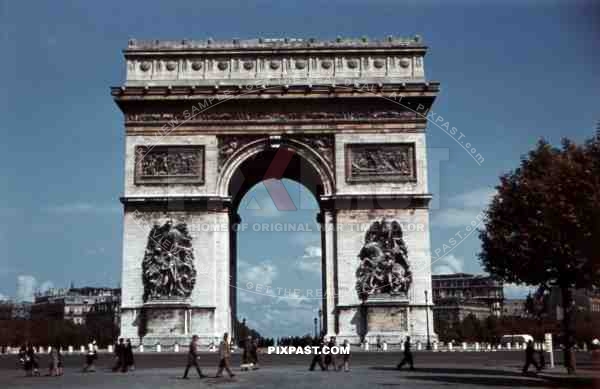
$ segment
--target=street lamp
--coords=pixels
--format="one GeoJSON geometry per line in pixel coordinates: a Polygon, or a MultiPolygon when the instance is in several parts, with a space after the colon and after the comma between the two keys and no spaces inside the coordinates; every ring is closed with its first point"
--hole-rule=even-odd
{"type": "Polygon", "coordinates": [[[319,331],[318,336],[320,336],[321,335],[323,331],[322,322],[322,310],[320,309],[318,310],[319,324],[319,331]]]}
{"type": "Polygon", "coordinates": [[[318,320],[316,316],[314,319],[314,332],[315,338],[318,338],[317,325],[317,320],[318,320]]]}
{"type": "Polygon", "coordinates": [[[428,308],[428,291],[426,290],[424,291],[425,295],[426,317],[426,322],[427,340],[426,350],[431,350],[431,346],[429,329],[428,308]]]}

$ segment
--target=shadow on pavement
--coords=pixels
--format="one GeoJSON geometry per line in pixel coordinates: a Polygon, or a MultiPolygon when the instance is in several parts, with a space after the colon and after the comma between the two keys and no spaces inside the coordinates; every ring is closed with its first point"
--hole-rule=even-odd
{"type": "Polygon", "coordinates": [[[394,367],[372,367],[369,369],[376,370],[399,371],[414,373],[446,374],[469,375],[487,375],[510,376],[521,376],[520,371],[508,371],[493,369],[495,370],[489,369],[463,368],[438,368],[432,367],[416,368],[410,371],[407,367],[400,370],[394,367]]]}
{"type": "MultiPolygon", "coordinates": [[[[397,372],[412,373],[403,376],[404,379],[411,380],[416,380],[437,382],[449,384],[465,384],[487,386],[517,386],[540,387],[555,387],[588,388],[600,389],[600,380],[595,380],[591,377],[587,376],[567,376],[547,375],[543,373],[537,376],[532,373],[524,376],[518,369],[514,371],[470,368],[439,368],[431,367],[398,370],[394,367],[371,367],[372,370],[393,371],[397,372]],[[425,373],[430,375],[421,375],[425,373]]],[[[395,386],[400,385],[397,383],[381,383],[382,386],[395,386]]]]}

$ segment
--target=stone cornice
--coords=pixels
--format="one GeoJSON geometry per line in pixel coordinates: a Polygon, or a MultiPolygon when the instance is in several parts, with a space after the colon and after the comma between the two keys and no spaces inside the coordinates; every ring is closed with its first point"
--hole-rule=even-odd
{"type": "Polygon", "coordinates": [[[230,199],[217,196],[202,196],[146,197],[124,197],[119,198],[126,212],[136,211],[155,211],[159,210],[176,212],[179,211],[191,211],[195,210],[202,211],[227,211],[232,203],[230,199]]]}
{"type": "Polygon", "coordinates": [[[320,200],[321,207],[325,210],[363,209],[428,209],[432,194],[337,194],[332,196],[322,196],[320,200]]]}
{"type": "Polygon", "coordinates": [[[417,39],[390,38],[377,41],[339,39],[334,41],[278,40],[234,40],[226,42],[198,41],[130,41],[128,48],[124,50],[127,72],[125,85],[140,85],[162,83],[184,83],[210,84],[217,80],[246,84],[256,80],[272,80],[289,79],[286,83],[290,85],[303,84],[302,79],[366,80],[376,78],[402,80],[425,80],[424,59],[427,48],[417,39]]]}
{"type": "Polygon", "coordinates": [[[419,97],[423,96],[435,97],[439,91],[440,83],[435,81],[425,82],[391,82],[387,80],[370,80],[370,82],[356,83],[345,82],[340,84],[333,82],[313,84],[308,80],[297,80],[299,84],[293,85],[285,84],[277,81],[246,85],[231,83],[221,80],[215,80],[209,85],[192,84],[144,85],[128,85],[111,87],[111,95],[120,100],[125,100],[130,97],[143,98],[150,101],[154,98],[167,99],[176,99],[184,97],[188,100],[211,98],[215,100],[235,99],[253,99],[271,95],[280,98],[310,98],[335,97],[361,98],[384,97],[419,97]]]}
{"type": "MultiPolygon", "coordinates": [[[[338,194],[331,196],[322,196],[319,201],[322,210],[367,209],[428,209],[432,194],[338,194]]],[[[126,211],[162,210],[175,211],[205,210],[226,211],[232,206],[232,197],[223,197],[211,195],[205,196],[186,196],[164,197],[121,197],[120,200],[123,204],[126,211]]]]}
{"type": "Polygon", "coordinates": [[[399,37],[389,36],[385,39],[370,40],[366,38],[343,38],[339,37],[334,40],[319,40],[312,38],[268,38],[217,40],[210,39],[202,40],[144,40],[130,39],[124,53],[132,53],[154,51],[166,52],[171,51],[199,51],[203,52],[210,51],[234,51],[238,50],[249,51],[271,51],[276,50],[280,51],[293,50],[351,50],[400,49],[427,50],[420,36],[410,37],[399,37]]]}

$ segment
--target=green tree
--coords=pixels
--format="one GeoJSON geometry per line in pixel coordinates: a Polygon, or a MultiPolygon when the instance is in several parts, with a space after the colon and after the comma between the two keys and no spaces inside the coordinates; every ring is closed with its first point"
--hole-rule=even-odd
{"type": "Polygon", "coordinates": [[[568,140],[563,140],[561,148],[553,147],[543,140],[537,143],[537,147],[521,160],[520,167],[500,177],[500,184],[488,210],[484,229],[479,234],[482,244],[480,260],[487,271],[506,282],[538,286],[547,290],[555,286],[561,289],[564,310],[563,333],[568,354],[574,342],[573,319],[573,288],[589,289],[600,286],[600,134],[581,145],[577,145],[568,140]]]}

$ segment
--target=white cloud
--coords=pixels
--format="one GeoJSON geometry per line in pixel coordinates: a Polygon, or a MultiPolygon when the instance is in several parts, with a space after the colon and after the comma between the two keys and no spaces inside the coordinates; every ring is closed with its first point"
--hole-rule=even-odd
{"type": "Polygon", "coordinates": [[[303,259],[304,258],[321,258],[322,254],[322,252],[321,247],[317,246],[307,246],[304,251],[303,259]]]}
{"type": "Polygon", "coordinates": [[[461,228],[470,224],[474,221],[478,223],[477,216],[481,212],[488,206],[497,190],[484,187],[450,197],[447,201],[448,207],[432,211],[432,225],[437,227],[456,228],[461,228]]]}
{"type": "Polygon", "coordinates": [[[1,293],[0,294],[0,301],[6,301],[11,299],[7,296],[1,293]]]}
{"type": "Polygon", "coordinates": [[[265,296],[258,295],[256,300],[251,304],[246,304],[240,307],[238,315],[241,318],[246,318],[247,322],[250,327],[258,330],[263,336],[302,335],[313,332],[313,319],[317,316],[320,300],[301,298],[265,296]]]}
{"type": "Polygon", "coordinates": [[[526,285],[521,285],[509,283],[504,284],[504,294],[505,298],[513,299],[524,298],[530,293],[534,293],[537,288],[526,285]]]}
{"type": "Polygon", "coordinates": [[[122,208],[117,204],[98,204],[82,202],[76,202],[72,203],[63,204],[55,205],[50,205],[44,208],[45,210],[52,213],[67,214],[78,214],[101,213],[116,213],[121,212],[122,208]]]}
{"type": "Polygon", "coordinates": [[[20,275],[17,277],[17,281],[16,302],[34,302],[34,297],[35,289],[37,282],[36,278],[30,275],[20,275]]]}
{"type": "Polygon", "coordinates": [[[238,261],[239,267],[238,280],[241,285],[245,285],[249,282],[255,284],[268,285],[272,285],[274,280],[278,274],[277,268],[272,263],[265,261],[257,265],[251,265],[243,261],[238,261]]]}
{"type": "Polygon", "coordinates": [[[316,274],[321,274],[322,269],[321,262],[322,254],[322,250],[320,246],[310,245],[304,248],[304,253],[294,264],[295,268],[301,271],[316,274]]]}
{"type": "Polygon", "coordinates": [[[45,281],[39,286],[38,290],[43,293],[49,290],[54,288],[54,285],[52,281],[45,281]]]}
{"type": "Polygon", "coordinates": [[[295,263],[295,267],[299,270],[310,273],[312,273],[320,275],[322,270],[321,263],[312,261],[311,261],[300,260],[295,263]]]}
{"type": "Polygon", "coordinates": [[[448,274],[459,273],[463,272],[464,262],[462,258],[457,257],[453,254],[449,254],[444,257],[432,263],[432,274],[448,274]]]}

